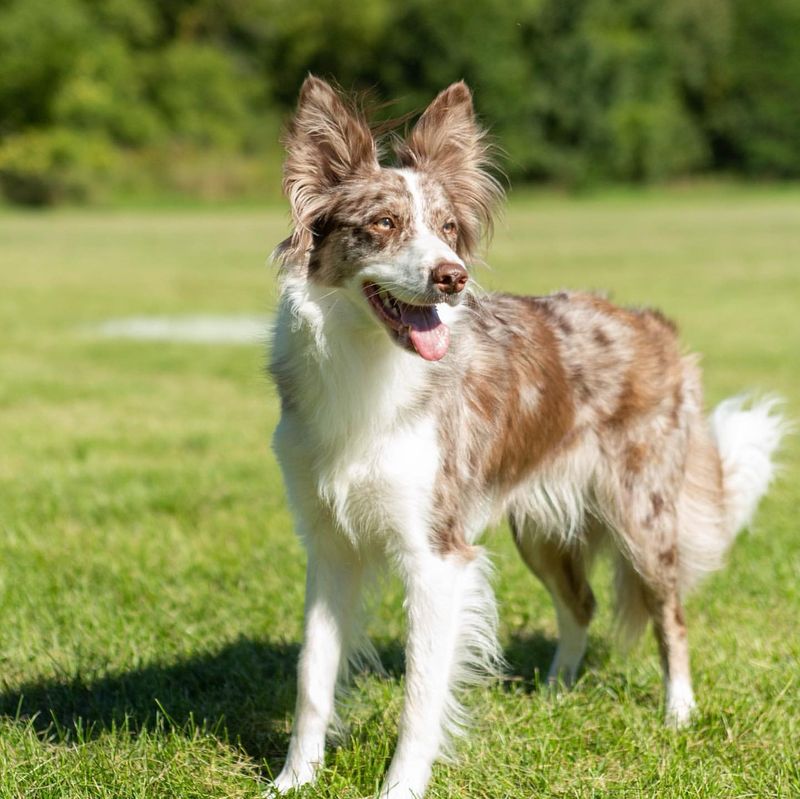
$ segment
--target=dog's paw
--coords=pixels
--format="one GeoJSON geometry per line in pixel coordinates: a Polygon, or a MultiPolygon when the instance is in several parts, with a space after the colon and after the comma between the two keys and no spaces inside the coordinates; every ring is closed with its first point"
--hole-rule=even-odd
{"type": "Polygon", "coordinates": [[[576,670],[567,670],[562,669],[558,670],[552,670],[548,673],[546,681],[546,686],[550,694],[555,697],[560,696],[572,690],[577,680],[576,670]]]}
{"type": "Polygon", "coordinates": [[[573,689],[577,681],[578,664],[563,665],[554,660],[547,675],[544,686],[548,697],[554,700],[558,700],[562,698],[573,689]]]}
{"type": "Polygon", "coordinates": [[[695,708],[695,704],[688,704],[678,707],[673,707],[667,708],[665,715],[665,726],[669,728],[677,730],[686,728],[690,725],[694,714],[695,708]]]}
{"type": "MultiPolygon", "coordinates": [[[[384,785],[377,794],[377,799],[422,799],[423,794],[412,791],[410,788],[397,785],[388,786],[384,785]]],[[[370,797],[370,799],[375,799],[375,797],[370,797]]]]}
{"type": "Polygon", "coordinates": [[[687,681],[674,681],[668,688],[665,712],[665,726],[674,729],[686,728],[691,722],[696,706],[691,686],[687,681]]]}
{"type": "Polygon", "coordinates": [[[280,773],[266,788],[262,793],[264,799],[281,796],[312,782],[315,777],[315,773],[313,769],[306,769],[299,772],[285,768],[280,773]]]}

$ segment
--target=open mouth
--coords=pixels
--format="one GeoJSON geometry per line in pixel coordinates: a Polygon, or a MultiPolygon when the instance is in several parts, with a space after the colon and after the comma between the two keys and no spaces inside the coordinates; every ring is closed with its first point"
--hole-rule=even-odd
{"type": "Polygon", "coordinates": [[[437,361],[444,357],[449,347],[450,333],[449,328],[440,320],[435,304],[415,305],[401,301],[375,283],[368,282],[363,285],[362,290],[376,315],[396,341],[408,351],[415,352],[428,361],[437,361]]]}

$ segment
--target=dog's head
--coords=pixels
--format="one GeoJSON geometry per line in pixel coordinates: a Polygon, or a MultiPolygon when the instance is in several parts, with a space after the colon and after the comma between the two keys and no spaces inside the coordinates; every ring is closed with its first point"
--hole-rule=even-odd
{"type": "Polygon", "coordinates": [[[291,204],[294,232],[279,248],[278,255],[284,266],[323,286],[344,290],[359,301],[374,322],[381,325],[398,344],[428,360],[439,360],[448,350],[449,331],[439,318],[437,304],[458,305],[469,280],[467,269],[483,235],[490,229],[493,209],[502,194],[499,184],[487,171],[487,148],[483,132],[475,121],[470,91],[463,82],[455,83],[439,94],[420,118],[408,137],[396,144],[397,167],[383,167],[379,162],[377,145],[366,119],[323,80],[309,75],[301,90],[297,111],[287,130],[283,188],[291,204]]]}

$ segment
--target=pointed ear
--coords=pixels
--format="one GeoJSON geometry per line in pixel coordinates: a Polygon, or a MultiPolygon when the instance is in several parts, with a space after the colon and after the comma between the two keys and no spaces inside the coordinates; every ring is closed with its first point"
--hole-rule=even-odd
{"type": "Polygon", "coordinates": [[[409,136],[398,148],[399,161],[404,166],[432,173],[443,185],[455,210],[458,220],[459,234],[458,250],[461,257],[469,258],[473,256],[483,235],[491,233],[493,212],[504,195],[500,183],[487,171],[490,161],[486,133],[476,122],[470,89],[461,81],[453,84],[439,94],[424,112],[409,136]]]}
{"type": "Polygon", "coordinates": [[[329,84],[310,74],[302,84],[297,110],[286,130],[284,142],[287,153],[283,173],[283,190],[291,205],[294,231],[289,241],[285,242],[280,255],[284,261],[294,256],[304,256],[312,245],[314,224],[323,216],[331,190],[348,178],[378,169],[376,144],[368,125],[362,115],[347,106],[339,94],[329,84]]]}

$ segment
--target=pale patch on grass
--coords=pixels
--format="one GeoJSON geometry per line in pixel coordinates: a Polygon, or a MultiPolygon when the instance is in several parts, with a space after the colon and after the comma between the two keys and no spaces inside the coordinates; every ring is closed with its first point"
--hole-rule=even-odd
{"type": "Polygon", "coordinates": [[[266,342],[272,318],[265,316],[226,316],[198,315],[175,317],[132,317],[108,320],[100,323],[82,328],[83,332],[106,338],[115,338],[152,341],[164,341],[189,343],[254,344],[262,344],[266,342]]]}

